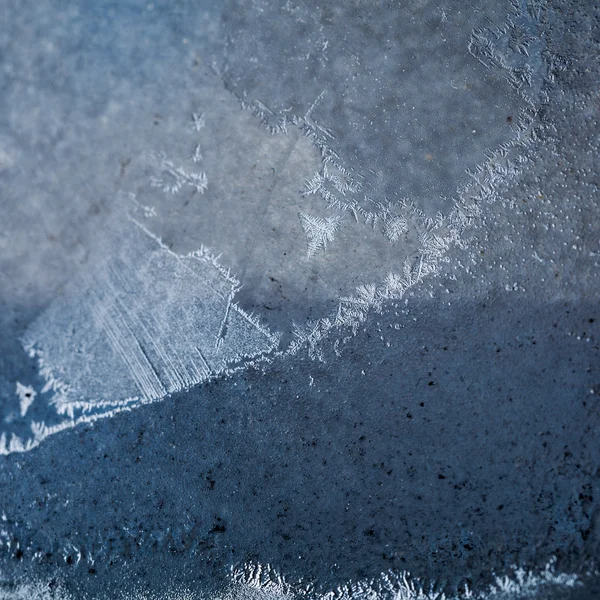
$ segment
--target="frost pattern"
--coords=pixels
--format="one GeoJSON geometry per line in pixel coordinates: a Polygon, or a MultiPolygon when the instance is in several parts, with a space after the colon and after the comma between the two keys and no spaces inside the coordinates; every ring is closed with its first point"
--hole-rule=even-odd
{"type": "Polygon", "coordinates": [[[408,232],[408,223],[405,217],[397,214],[390,214],[383,217],[383,232],[390,242],[397,242],[404,234],[408,232]]]}
{"type": "MultiPolygon", "coordinates": [[[[416,579],[406,572],[399,573],[391,571],[383,574],[376,580],[348,583],[328,592],[317,592],[314,583],[292,585],[272,567],[253,563],[232,569],[224,589],[209,594],[204,590],[194,590],[175,584],[164,594],[136,590],[136,582],[124,583],[119,596],[124,600],[291,600],[295,599],[316,600],[518,600],[526,598],[535,598],[546,592],[584,588],[578,575],[555,572],[554,561],[550,561],[541,572],[526,571],[522,568],[514,568],[506,575],[494,578],[494,583],[484,590],[473,592],[466,586],[457,594],[447,595],[431,586],[427,588],[416,579]]],[[[38,581],[0,584],[0,600],[74,600],[74,596],[64,590],[60,583],[49,586],[47,581],[38,581]]]]}
{"type": "Polygon", "coordinates": [[[473,31],[468,48],[471,55],[487,68],[498,68],[512,87],[517,90],[526,98],[530,100],[535,96],[530,93],[542,87],[544,74],[547,78],[548,74],[541,73],[536,76],[530,60],[534,54],[539,56],[542,52],[542,41],[540,31],[543,10],[542,3],[537,0],[511,0],[512,11],[503,26],[495,29],[478,29],[473,31]]]}
{"type": "MultiPolygon", "coordinates": [[[[150,184],[154,187],[161,189],[164,193],[177,194],[185,185],[202,194],[208,188],[208,180],[205,172],[194,173],[185,171],[182,167],[176,167],[174,163],[163,154],[160,154],[157,159],[158,165],[158,173],[150,176],[150,184]]],[[[199,162],[202,158],[197,147],[193,158],[194,162],[199,162]]]]}
{"type": "Polygon", "coordinates": [[[345,197],[347,193],[356,193],[360,191],[362,187],[360,183],[354,180],[349,172],[340,165],[330,166],[325,162],[321,170],[313,175],[313,177],[305,182],[305,188],[302,193],[305,195],[312,195],[319,194],[327,203],[329,208],[333,207],[337,207],[342,210],[347,210],[346,205],[350,206],[351,202],[345,203],[339,196],[345,197]]]}
{"type": "Polygon", "coordinates": [[[339,230],[341,222],[341,217],[337,216],[328,217],[324,219],[316,216],[304,213],[299,213],[302,226],[309,240],[308,249],[308,256],[312,257],[320,250],[326,250],[327,244],[333,242],[335,237],[335,233],[339,230]]]}
{"type": "MultiPolygon", "coordinates": [[[[43,389],[35,391],[17,385],[17,392],[25,398],[37,396],[51,409],[49,419],[43,422],[29,421],[30,436],[26,439],[6,432],[0,434],[0,454],[26,451],[36,446],[47,436],[82,422],[88,422],[148,403],[246,365],[253,359],[271,352],[279,345],[279,337],[238,306],[234,297],[241,284],[205,246],[188,255],[176,255],[131,216],[116,227],[115,242],[108,244],[112,254],[91,271],[77,276],[65,294],[30,326],[23,341],[24,349],[37,361],[40,375],[45,381],[43,389]]],[[[21,412],[24,418],[27,407],[22,399],[21,412]]]]}
{"type": "MultiPolygon", "coordinates": [[[[540,34],[544,8],[538,0],[511,0],[511,11],[503,26],[496,29],[478,29],[473,31],[468,47],[469,52],[488,69],[498,69],[525,101],[525,106],[519,113],[514,126],[515,135],[511,141],[485,153],[485,161],[466,172],[471,181],[457,189],[452,210],[446,215],[439,214],[434,218],[428,217],[413,205],[409,199],[392,202],[387,199],[375,200],[363,193],[362,176],[344,169],[341,158],[330,148],[331,132],[313,120],[310,109],[305,116],[294,121],[321,151],[323,169],[305,182],[301,195],[322,197],[328,210],[351,213],[356,223],[380,229],[390,243],[395,243],[414,230],[421,245],[417,254],[392,269],[383,282],[360,286],[353,295],[340,298],[337,309],[329,315],[306,326],[294,328],[294,337],[288,351],[293,354],[303,347],[313,359],[322,359],[323,353],[319,346],[334,329],[349,328],[354,336],[370,310],[381,311],[386,302],[402,299],[408,290],[425,277],[437,273],[451,246],[464,246],[464,233],[480,217],[483,207],[497,200],[499,187],[519,175],[531,161],[531,148],[542,139],[552,142],[552,125],[540,119],[540,111],[549,98],[545,88],[553,83],[556,70],[564,67],[559,57],[544,55],[544,45],[540,34]],[[542,59],[546,67],[533,69],[533,64],[542,59]]],[[[339,338],[334,349],[339,353],[339,338]]]]}
{"type": "Polygon", "coordinates": [[[439,214],[434,218],[428,217],[408,201],[403,201],[395,205],[389,202],[375,202],[367,198],[368,205],[357,207],[357,212],[367,226],[381,226],[383,232],[395,236],[404,235],[405,227],[402,219],[406,220],[406,229],[411,228],[417,233],[420,243],[419,255],[407,259],[396,269],[392,269],[383,282],[359,286],[353,295],[340,298],[337,309],[330,315],[312,323],[310,327],[296,328],[288,351],[293,355],[304,347],[313,359],[322,359],[323,354],[319,347],[334,329],[349,328],[354,336],[371,310],[381,311],[386,302],[402,299],[408,291],[425,277],[437,273],[450,248],[456,245],[463,246],[463,234],[481,214],[483,207],[497,200],[497,187],[520,174],[530,161],[528,154],[529,148],[543,136],[547,137],[549,132],[536,119],[537,109],[531,105],[520,113],[516,126],[516,136],[511,142],[486,153],[487,161],[467,173],[472,180],[459,189],[452,211],[446,216],[439,214]],[[390,227],[390,222],[397,218],[396,226],[390,227]]]}
{"type": "Polygon", "coordinates": [[[517,600],[534,597],[547,591],[572,589],[582,585],[581,580],[576,574],[558,573],[555,568],[555,560],[551,560],[540,572],[528,571],[520,567],[513,567],[506,575],[494,577],[494,583],[482,590],[472,591],[466,584],[458,594],[448,595],[434,585],[426,586],[407,572],[389,571],[380,575],[378,579],[350,582],[326,593],[317,592],[313,583],[292,585],[272,567],[252,563],[233,569],[231,577],[232,583],[226,596],[227,600],[285,600],[293,598],[305,598],[309,600],[435,600],[517,600]]]}

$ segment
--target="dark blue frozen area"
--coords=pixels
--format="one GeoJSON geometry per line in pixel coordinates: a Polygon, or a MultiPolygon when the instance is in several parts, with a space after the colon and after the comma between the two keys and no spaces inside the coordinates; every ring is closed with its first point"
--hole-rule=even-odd
{"type": "Polygon", "coordinates": [[[382,329],[396,323],[407,326],[393,337],[393,353],[375,336],[364,331],[345,346],[341,360],[329,352],[324,366],[305,359],[277,361],[265,375],[252,371],[212,383],[144,409],[49,438],[37,451],[5,458],[1,487],[12,491],[1,503],[12,551],[5,558],[29,571],[34,552],[41,551],[40,564],[62,565],[62,574],[86,588],[107,579],[126,561],[128,574],[152,585],[154,576],[148,565],[161,572],[173,562],[193,577],[221,573],[225,565],[251,560],[277,565],[293,579],[309,576],[327,588],[351,579],[375,576],[388,568],[407,569],[442,583],[488,576],[490,564],[499,570],[516,563],[542,563],[558,551],[561,568],[572,568],[597,554],[598,519],[595,504],[597,453],[594,432],[598,424],[597,400],[589,391],[597,388],[597,348],[567,334],[572,330],[596,337],[595,304],[559,302],[533,306],[492,291],[478,303],[458,302],[451,308],[416,299],[410,317],[378,316],[382,329]],[[71,567],[80,551],[82,563],[71,567]]]}

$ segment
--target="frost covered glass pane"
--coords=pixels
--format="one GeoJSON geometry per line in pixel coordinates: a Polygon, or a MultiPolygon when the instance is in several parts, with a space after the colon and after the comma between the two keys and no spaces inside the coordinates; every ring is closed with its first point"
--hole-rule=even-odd
{"type": "Polygon", "coordinates": [[[0,598],[308,598],[317,600],[594,597],[600,529],[598,498],[598,244],[598,57],[600,15],[594,2],[523,0],[444,2],[429,0],[262,0],[118,2],[3,0],[0,8],[0,598]]]}

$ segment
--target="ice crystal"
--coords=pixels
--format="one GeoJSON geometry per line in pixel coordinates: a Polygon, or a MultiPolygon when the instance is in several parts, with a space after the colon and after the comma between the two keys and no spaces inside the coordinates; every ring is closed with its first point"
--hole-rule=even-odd
{"type": "Polygon", "coordinates": [[[338,216],[332,216],[324,219],[316,216],[305,213],[299,213],[302,226],[309,239],[308,250],[308,256],[312,258],[319,250],[326,249],[327,244],[334,241],[335,233],[339,230],[342,219],[338,216]]]}
{"type": "Polygon", "coordinates": [[[197,144],[194,150],[193,154],[192,159],[194,163],[198,163],[202,161],[203,159],[201,148],[200,144],[197,144]]]}
{"type": "Polygon", "coordinates": [[[78,275],[65,295],[68,299],[52,304],[28,329],[23,338],[24,349],[36,360],[44,386],[36,392],[25,386],[16,386],[24,417],[35,394],[42,398],[49,410],[45,422],[30,422],[30,434],[24,437],[0,431],[0,455],[29,451],[50,435],[79,423],[94,421],[162,398],[166,395],[208,380],[219,374],[228,374],[276,348],[279,338],[233,300],[240,283],[205,246],[188,255],[176,255],[142,224],[130,216],[118,224],[120,245],[111,248],[111,255],[91,269],[78,275]]]}
{"type": "Polygon", "coordinates": [[[208,186],[208,181],[205,172],[195,173],[186,172],[182,167],[176,167],[173,162],[163,155],[159,155],[159,174],[151,176],[150,183],[153,187],[159,188],[166,193],[177,194],[184,186],[188,186],[200,193],[204,193],[208,186]]]}
{"type": "Polygon", "coordinates": [[[536,38],[530,34],[526,28],[521,25],[515,25],[511,30],[508,45],[514,51],[524,55],[529,56],[529,46],[536,38]]]}
{"type": "Polygon", "coordinates": [[[389,214],[384,217],[383,226],[382,230],[384,234],[390,242],[397,242],[408,230],[408,225],[407,221],[403,216],[396,214],[389,214]]]}

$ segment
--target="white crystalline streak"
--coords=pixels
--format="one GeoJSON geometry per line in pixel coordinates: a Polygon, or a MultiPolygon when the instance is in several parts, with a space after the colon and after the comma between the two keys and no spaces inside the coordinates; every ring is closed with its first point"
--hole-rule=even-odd
{"type": "MultiPolygon", "coordinates": [[[[0,582],[0,600],[75,600],[80,597],[65,590],[62,585],[54,580],[53,583],[39,579],[40,580],[23,581],[3,587],[0,582]]],[[[207,596],[200,592],[193,592],[184,586],[173,585],[166,594],[138,590],[134,589],[130,591],[123,589],[119,591],[119,600],[207,600],[207,596]]],[[[108,596],[95,596],[99,600],[109,600],[108,596]]]]}

